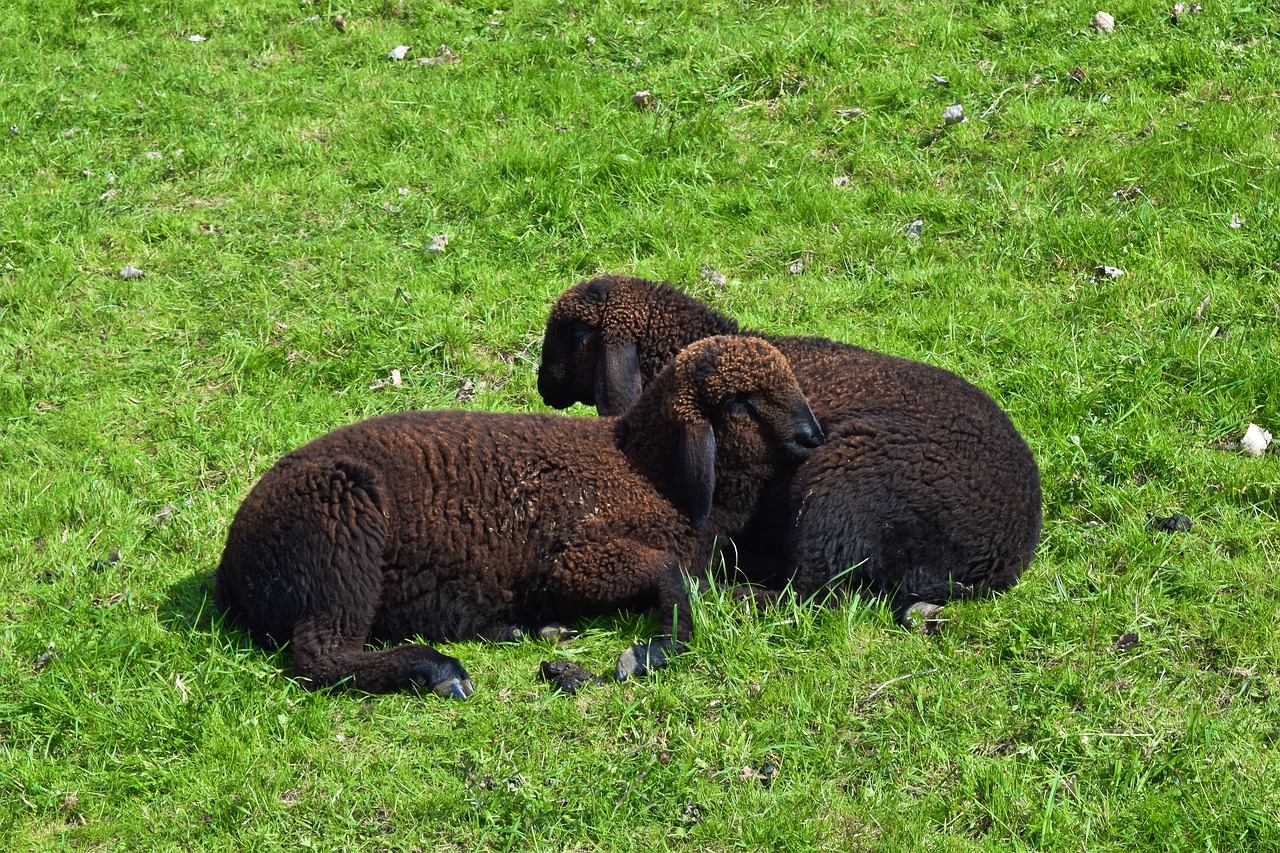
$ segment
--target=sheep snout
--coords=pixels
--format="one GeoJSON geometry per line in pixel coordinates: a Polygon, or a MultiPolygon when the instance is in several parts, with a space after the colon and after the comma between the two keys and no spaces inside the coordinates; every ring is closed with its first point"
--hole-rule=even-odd
{"type": "Polygon", "coordinates": [[[806,402],[802,401],[792,414],[790,435],[784,434],[779,443],[784,456],[794,461],[802,461],[808,458],[812,451],[825,443],[825,434],[806,402]]]}
{"type": "Polygon", "coordinates": [[[795,416],[796,424],[792,440],[801,447],[811,450],[821,446],[825,441],[825,436],[823,431],[807,402],[802,402],[795,416]]]}
{"type": "Polygon", "coordinates": [[[565,380],[563,376],[555,376],[544,362],[539,371],[537,379],[537,387],[544,404],[554,409],[561,410],[568,408],[578,401],[575,396],[572,388],[565,380]]]}

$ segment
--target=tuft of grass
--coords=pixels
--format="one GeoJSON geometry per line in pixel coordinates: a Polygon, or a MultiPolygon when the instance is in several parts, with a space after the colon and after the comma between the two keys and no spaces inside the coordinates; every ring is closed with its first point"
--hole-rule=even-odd
{"type": "Polygon", "coordinates": [[[0,838],[9,850],[108,847],[557,850],[774,849],[1269,849],[1280,845],[1274,773],[1280,724],[1277,461],[1230,450],[1251,421],[1280,434],[1277,46],[1274,8],[1226,0],[1172,23],[1165,5],[1118,3],[1113,35],[1089,29],[1094,7],[1072,2],[785,4],[644,0],[587,4],[526,0],[499,6],[438,0],[14,3],[0,13],[0,533],[0,838]],[[561,289],[601,270],[670,279],[761,330],[819,334],[931,362],[969,377],[1006,407],[1038,455],[1047,493],[1043,544],[1020,585],[997,600],[949,605],[940,635],[911,635],[867,601],[817,611],[789,600],[755,615],[717,588],[698,597],[692,650],[654,677],[558,697],[533,678],[540,660],[565,654],[598,672],[657,623],[632,614],[590,622],[569,646],[456,644],[479,689],[471,701],[304,691],[288,678],[288,654],[261,652],[212,614],[207,585],[238,501],[275,458],[318,434],[362,417],[412,407],[541,410],[533,380],[544,313],[561,289]],[[1147,521],[1177,512],[1193,519],[1189,532],[1159,533],[1147,521]],[[970,120],[941,131],[943,109],[957,101],[970,120]],[[445,44],[460,62],[423,65],[445,44]],[[398,369],[403,384],[372,387],[398,369]]]}

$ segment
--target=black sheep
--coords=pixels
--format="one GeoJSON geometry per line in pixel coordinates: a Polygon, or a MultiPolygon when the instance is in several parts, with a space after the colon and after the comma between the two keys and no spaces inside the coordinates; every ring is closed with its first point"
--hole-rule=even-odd
{"type": "Polygon", "coordinates": [[[235,514],[215,580],[217,607],[263,645],[291,642],[295,675],[311,688],[342,684],[377,693],[422,684],[440,695],[464,698],[473,690],[461,662],[420,643],[369,651],[365,644],[422,638],[429,642],[508,636],[513,628],[655,604],[672,620],[671,634],[629,649],[618,660],[619,679],[662,665],[691,635],[684,571],[696,576],[709,567],[716,536],[735,532],[749,519],[764,482],[820,444],[823,436],[782,355],[759,339],[729,337],[702,341],[669,364],[623,418],[593,418],[452,411],[391,414],[337,429],[286,455],[264,474],[235,514]]]}
{"type": "MultiPolygon", "coordinates": [[[[763,336],[784,353],[827,434],[828,442],[764,501],[758,519],[750,525],[748,545],[783,561],[783,576],[804,596],[844,583],[889,599],[900,621],[932,616],[946,600],[1001,591],[1014,584],[1032,558],[1041,530],[1041,492],[1038,468],[1030,450],[1005,413],[986,393],[954,374],[926,364],[820,338],[763,336]]],[[[671,286],[624,276],[606,276],[580,283],[561,294],[547,321],[537,385],[546,404],[560,409],[581,401],[609,414],[622,410],[680,349],[708,336],[740,334],[739,323],[671,286]]]]}

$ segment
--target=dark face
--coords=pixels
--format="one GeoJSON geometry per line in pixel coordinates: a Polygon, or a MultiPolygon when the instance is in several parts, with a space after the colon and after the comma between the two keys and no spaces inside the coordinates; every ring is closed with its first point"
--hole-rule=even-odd
{"type": "Polygon", "coordinates": [[[795,462],[804,461],[814,449],[825,443],[825,436],[807,402],[797,389],[765,387],[731,394],[720,402],[722,424],[727,422],[733,427],[727,432],[737,435],[755,433],[763,445],[775,448],[782,457],[795,462]]]}
{"type": "Polygon", "coordinates": [[[711,518],[719,482],[735,482],[727,494],[720,492],[720,505],[729,513],[748,513],[765,482],[779,471],[779,464],[800,462],[825,439],[783,355],[764,340],[752,337],[718,336],[699,340],[682,350],[659,381],[668,383],[661,397],[679,431],[678,469],[693,527],[699,528],[711,518]]]}
{"type": "Polygon", "coordinates": [[[590,282],[582,282],[562,292],[547,319],[547,329],[543,334],[543,358],[538,366],[538,392],[551,409],[566,409],[577,402],[595,406],[595,369],[599,361],[600,339],[599,330],[603,320],[605,299],[609,289],[590,282]]]}
{"type": "MultiPolygon", "coordinates": [[[[792,461],[801,461],[825,441],[824,434],[783,357],[764,341],[748,338],[711,338],[694,344],[681,355],[690,374],[686,374],[685,386],[698,388],[698,401],[684,411],[697,410],[710,422],[726,456],[741,463],[762,462],[781,458],[792,461]]],[[[684,414],[685,422],[694,422],[698,415],[684,414]]]]}
{"type": "Polygon", "coordinates": [[[538,374],[538,390],[545,404],[556,409],[564,409],[578,402],[595,406],[594,381],[598,352],[598,335],[596,329],[584,318],[577,316],[566,316],[569,312],[561,311],[562,305],[558,304],[549,318],[544,336],[543,347],[538,374]]]}

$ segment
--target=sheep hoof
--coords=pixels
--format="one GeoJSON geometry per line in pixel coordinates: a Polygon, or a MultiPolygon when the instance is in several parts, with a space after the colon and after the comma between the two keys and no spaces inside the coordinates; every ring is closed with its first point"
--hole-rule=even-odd
{"type": "Polygon", "coordinates": [[[528,637],[520,627],[512,625],[504,628],[496,635],[496,642],[503,643],[519,643],[525,641],[528,637]]]}
{"type": "Polygon", "coordinates": [[[501,643],[520,643],[535,637],[543,640],[560,641],[571,639],[577,636],[579,632],[564,623],[551,623],[538,628],[532,633],[528,633],[520,627],[515,625],[506,626],[499,630],[494,637],[495,641],[501,643]]]}
{"type": "Polygon", "coordinates": [[[615,672],[615,679],[621,682],[632,676],[638,677],[665,666],[672,643],[669,639],[653,639],[647,643],[633,646],[623,652],[618,659],[615,672]]]}
{"type": "Polygon", "coordinates": [[[943,609],[942,605],[925,602],[916,602],[903,612],[899,620],[901,625],[909,630],[915,630],[927,635],[931,635],[939,633],[947,620],[938,617],[943,609]]]}
{"type": "Polygon", "coordinates": [[[409,679],[414,685],[426,686],[439,697],[447,699],[465,699],[475,692],[469,675],[457,659],[437,653],[434,649],[426,648],[425,652],[430,656],[416,663],[409,674],[409,679]]]}
{"type": "Polygon", "coordinates": [[[432,691],[442,698],[449,699],[466,699],[475,691],[469,678],[449,678],[432,686],[432,691]]]}
{"type": "Polygon", "coordinates": [[[571,627],[561,623],[551,623],[538,629],[538,634],[539,638],[558,642],[571,639],[578,636],[579,632],[571,627]]]}

